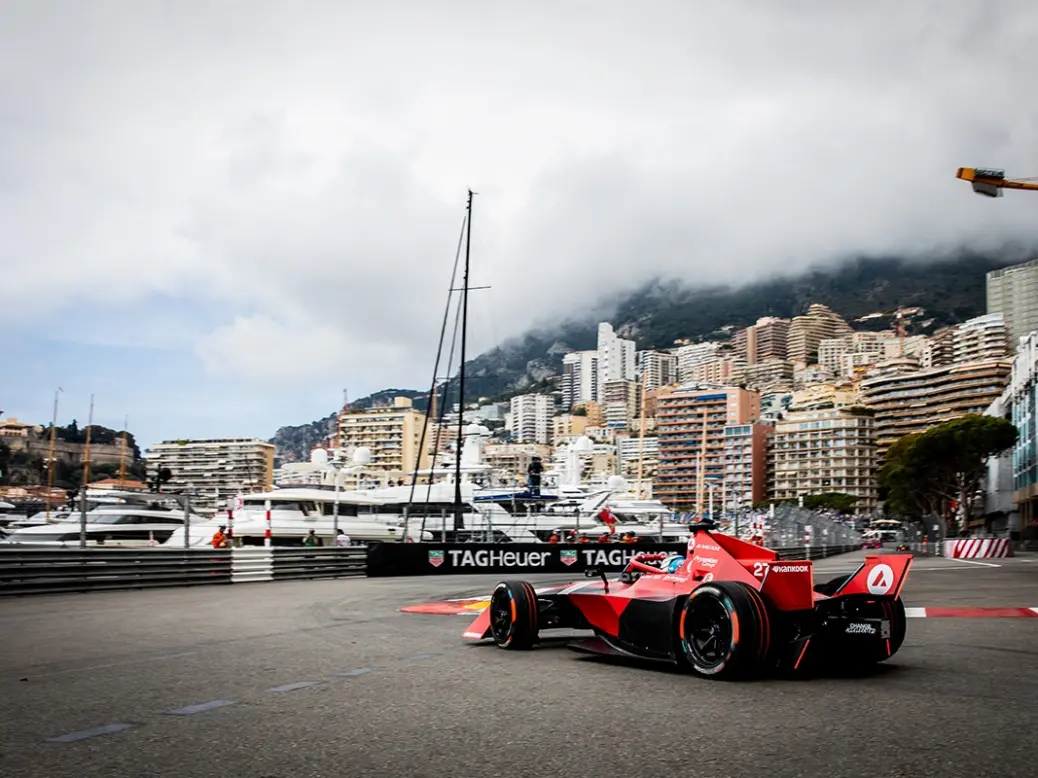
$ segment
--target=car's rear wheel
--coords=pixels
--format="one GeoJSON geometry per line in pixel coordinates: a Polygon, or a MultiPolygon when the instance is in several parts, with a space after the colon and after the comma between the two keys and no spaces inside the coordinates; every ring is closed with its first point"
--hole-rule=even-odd
{"type": "Polygon", "coordinates": [[[767,605],[756,590],[740,582],[718,582],[701,585],[694,590],[685,603],[679,618],[679,640],[682,657],[689,667],[698,674],[716,678],[734,678],[760,671],[767,666],[771,647],[771,621],[767,605]]]}
{"type": "Polygon", "coordinates": [[[539,627],[539,617],[536,593],[531,584],[524,581],[503,581],[496,586],[492,594],[489,605],[491,636],[497,646],[510,650],[526,650],[531,648],[537,639],[539,627]]]}

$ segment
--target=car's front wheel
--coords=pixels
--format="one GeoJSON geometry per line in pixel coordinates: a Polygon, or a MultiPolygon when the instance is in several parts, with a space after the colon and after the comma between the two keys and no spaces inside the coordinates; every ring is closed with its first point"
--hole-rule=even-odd
{"type": "Polygon", "coordinates": [[[496,586],[491,597],[489,607],[491,636],[497,646],[511,650],[529,650],[537,640],[539,628],[539,617],[537,597],[532,585],[524,581],[503,581],[496,586]]]}

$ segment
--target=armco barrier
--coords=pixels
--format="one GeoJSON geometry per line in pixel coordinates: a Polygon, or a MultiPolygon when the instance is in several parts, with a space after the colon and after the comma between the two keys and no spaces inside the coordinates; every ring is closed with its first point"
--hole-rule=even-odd
{"type": "Polygon", "coordinates": [[[236,548],[232,550],[144,548],[130,549],[94,549],[0,549],[0,595],[18,595],[259,582],[286,579],[307,579],[363,576],[365,572],[365,549],[257,547],[236,548]]]}
{"type": "Polygon", "coordinates": [[[0,594],[9,595],[72,592],[196,585],[230,584],[232,580],[231,554],[225,551],[211,550],[131,549],[4,549],[0,550],[0,594]]]}
{"type": "MultiPolygon", "coordinates": [[[[633,554],[644,552],[685,552],[685,544],[639,543],[635,545],[605,544],[556,545],[542,544],[440,544],[387,543],[361,548],[247,547],[230,550],[149,548],[127,549],[84,549],[0,548],[0,596],[260,582],[293,579],[323,579],[362,576],[388,576],[473,573],[525,574],[552,573],[580,577],[589,566],[611,574],[620,571],[633,554]]],[[[820,547],[777,549],[781,558],[819,559],[857,547],[820,547]]]]}
{"type": "MultiPolygon", "coordinates": [[[[473,574],[560,574],[580,576],[589,568],[596,568],[607,573],[619,573],[635,554],[663,552],[684,554],[688,546],[684,543],[640,543],[634,544],[554,544],[532,543],[511,544],[429,543],[378,543],[369,545],[367,551],[367,576],[372,577],[473,574]]],[[[861,546],[817,546],[775,549],[783,559],[819,559],[857,549],[861,546]]]]}

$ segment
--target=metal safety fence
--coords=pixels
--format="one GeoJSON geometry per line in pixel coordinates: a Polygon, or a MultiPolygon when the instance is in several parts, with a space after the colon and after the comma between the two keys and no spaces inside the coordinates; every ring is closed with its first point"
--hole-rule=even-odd
{"type": "MultiPolygon", "coordinates": [[[[350,548],[310,548],[256,547],[176,550],[161,548],[105,549],[0,549],[0,596],[271,582],[280,580],[329,579],[375,575],[410,575],[427,573],[441,566],[438,560],[456,552],[462,560],[471,556],[477,563],[454,572],[465,573],[492,572],[479,562],[480,554],[500,555],[510,573],[527,574],[550,572],[544,563],[548,556],[558,563],[553,570],[569,573],[578,570],[578,553],[624,557],[616,562],[622,568],[627,556],[643,551],[642,544],[627,546],[615,544],[528,544],[533,550],[514,544],[449,544],[445,554],[443,544],[412,544],[390,543],[350,548]],[[420,564],[392,565],[393,572],[378,572],[369,563],[380,554],[409,554],[422,560],[420,564]],[[536,555],[538,564],[531,563],[536,555]]],[[[770,547],[782,559],[821,559],[861,548],[859,544],[770,547]]],[[[674,551],[683,551],[684,544],[674,544],[674,551]]]]}
{"type": "Polygon", "coordinates": [[[0,549],[0,596],[226,584],[296,579],[338,578],[364,576],[366,572],[366,551],[362,548],[266,548],[254,548],[177,550],[161,548],[105,549],[0,549]]]}

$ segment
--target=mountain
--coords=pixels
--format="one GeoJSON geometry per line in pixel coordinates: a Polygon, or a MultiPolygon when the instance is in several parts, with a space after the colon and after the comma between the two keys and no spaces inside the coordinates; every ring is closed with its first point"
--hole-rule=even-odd
{"type": "MultiPolygon", "coordinates": [[[[980,315],[986,312],[985,273],[1021,260],[1011,257],[962,253],[926,261],[893,257],[859,258],[834,267],[820,267],[794,277],[778,277],[739,286],[695,286],[669,279],[654,279],[618,301],[610,315],[596,314],[567,320],[511,339],[469,361],[466,368],[466,403],[482,398],[501,399],[526,391],[547,387],[561,371],[562,356],[570,351],[595,348],[599,321],[610,320],[619,334],[637,340],[639,349],[672,347],[679,338],[693,341],[724,338],[764,316],[790,318],[804,312],[811,303],[824,303],[859,329],[890,327],[890,313],[900,306],[924,308],[925,331],[980,315]],[[874,314],[886,314],[864,323],[854,323],[855,319],[874,314]]],[[[350,403],[357,408],[392,401],[392,396],[409,396],[424,411],[429,391],[388,389],[350,403]]],[[[299,431],[321,425],[333,416],[310,425],[281,428],[271,442],[285,441],[293,457],[300,455],[296,442],[311,439],[299,431]]],[[[456,395],[455,378],[445,390],[456,395]]]]}

